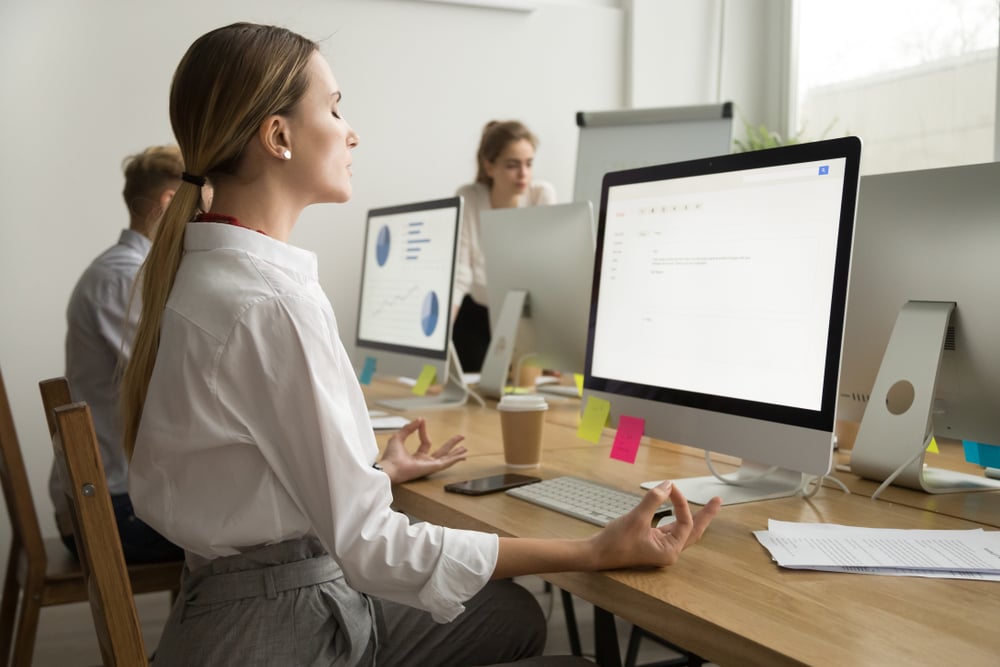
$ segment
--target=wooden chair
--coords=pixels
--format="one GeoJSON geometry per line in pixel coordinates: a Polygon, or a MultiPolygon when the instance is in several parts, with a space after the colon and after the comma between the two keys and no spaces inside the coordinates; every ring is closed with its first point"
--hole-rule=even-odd
{"type": "MultiPolygon", "coordinates": [[[[0,608],[0,666],[27,667],[31,665],[41,607],[82,602],[88,599],[80,563],[73,557],[59,538],[42,538],[40,527],[2,375],[0,370],[0,482],[11,524],[12,537],[0,608]]],[[[133,592],[140,593],[178,590],[183,562],[130,566],[129,571],[133,592]]],[[[61,379],[65,391],[66,403],[69,395],[68,385],[61,379]]],[[[61,384],[57,382],[52,386],[57,389],[61,384]]]]}
{"type": "Polygon", "coordinates": [[[74,403],[54,409],[58,432],[51,441],[57,465],[67,488],[66,494],[72,511],[75,537],[104,664],[108,666],[130,666],[147,664],[145,647],[97,442],[89,409],[85,403],[74,403]]]}

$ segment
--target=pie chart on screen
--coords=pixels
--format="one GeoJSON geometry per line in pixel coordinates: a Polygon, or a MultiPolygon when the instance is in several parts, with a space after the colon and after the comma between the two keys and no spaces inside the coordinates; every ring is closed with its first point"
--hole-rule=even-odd
{"type": "Polygon", "coordinates": [[[421,309],[421,326],[423,331],[426,336],[430,336],[434,331],[438,322],[439,312],[439,305],[437,296],[434,291],[429,291],[425,297],[421,309]]]}
{"type": "Polygon", "coordinates": [[[379,230],[376,242],[376,259],[379,266],[384,266],[389,256],[390,244],[390,234],[388,226],[383,225],[379,230]]]}

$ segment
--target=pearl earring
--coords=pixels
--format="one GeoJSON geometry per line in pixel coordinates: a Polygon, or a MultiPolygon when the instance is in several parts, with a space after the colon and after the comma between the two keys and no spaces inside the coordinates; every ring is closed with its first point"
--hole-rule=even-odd
{"type": "Polygon", "coordinates": [[[286,160],[290,160],[292,156],[290,150],[286,149],[282,152],[282,157],[286,160]]]}

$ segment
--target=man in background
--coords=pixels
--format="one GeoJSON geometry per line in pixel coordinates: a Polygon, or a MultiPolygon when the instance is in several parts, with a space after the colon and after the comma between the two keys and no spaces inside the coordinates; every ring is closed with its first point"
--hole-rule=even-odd
{"type": "MultiPolygon", "coordinates": [[[[86,401],[90,408],[126,561],[130,563],[153,562],[183,558],[183,552],[135,516],[127,490],[128,464],[122,445],[119,400],[120,375],[131,352],[132,339],[139,318],[141,290],[133,290],[141,266],[149,252],[163,214],[180,183],[184,165],[179,149],[174,146],[154,146],[126,158],[123,163],[125,182],[123,195],[129,214],[129,227],[121,232],[118,242],[98,256],[83,273],[75,287],[67,307],[66,375],[74,401],[86,401]]],[[[76,555],[71,516],[62,482],[54,465],[50,476],[49,491],[56,510],[56,520],[63,542],[76,555]]]]}

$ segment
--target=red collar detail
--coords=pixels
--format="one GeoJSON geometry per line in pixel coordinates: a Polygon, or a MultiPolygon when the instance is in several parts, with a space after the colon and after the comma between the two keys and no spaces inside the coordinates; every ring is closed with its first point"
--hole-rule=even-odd
{"type": "Polygon", "coordinates": [[[211,212],[198,213],[194,219],[195,222],[210,222],[227,224],[258,232],[263,235],[268,236],[264,231],[251,228],[241,223],[233,216],[211,212]]]}

